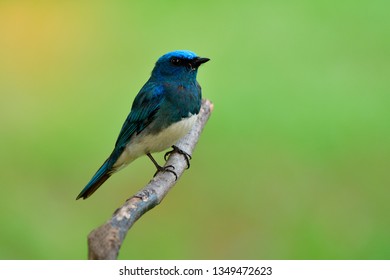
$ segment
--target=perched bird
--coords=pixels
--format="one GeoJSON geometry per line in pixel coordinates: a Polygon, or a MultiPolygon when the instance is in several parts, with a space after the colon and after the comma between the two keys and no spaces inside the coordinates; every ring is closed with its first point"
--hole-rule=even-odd
{"type": "Polygon", "coordinates": [[[186,158],[188,167],[190,156],[179,148],[173,145],[190,130],[195,122],[201,106],[201,88],[196,79],[198,67],[210,59],[197,56],[194,52],[184,50],[178,50],[166,54],[158,59],[149,79],[141,89],[135,98],[130,112],[122,127],[112,153],[95,174],[76,199],[86,199],[91,195],[112,175],[142,155],[147,155],[155,165],[158,171],[169,171],[177,178],[172,166],[162,167],[152,157],[151,153],[160,152],[172,146],[173,150],[165,154],[165,158],[169,153],[176,152],[183,154],[186,158]]]}

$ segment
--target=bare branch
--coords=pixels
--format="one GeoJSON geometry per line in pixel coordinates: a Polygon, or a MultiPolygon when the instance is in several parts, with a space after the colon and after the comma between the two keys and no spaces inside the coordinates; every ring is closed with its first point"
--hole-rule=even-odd
{"type": "MultiPolygon", "coordinates": [[[[153,208],[161,202],[175,184],[175,177],[172,173],[168,172],[163,173],[159,172],[147,185],[136,194],[130,198],[119,208],[115,211],[111,219],[101,226],[93,230],[88,237],[88,259],[116,259],[118,255],[121,245],[128,231],[137,220],[145,213],[153,208]]],[[[201,109],[197,121],[191,131],[184,137],[178,141],[175,145],[187,153],[191,155],[199,139],[201,133],[213,109],[213,104],[208,100],[203,100],[201,109]]],[[[187,167],[187,163],[183,155],[176,153],[172,153],[164,166],[173,165],[178,178],[179,179],[187,167]]]]}

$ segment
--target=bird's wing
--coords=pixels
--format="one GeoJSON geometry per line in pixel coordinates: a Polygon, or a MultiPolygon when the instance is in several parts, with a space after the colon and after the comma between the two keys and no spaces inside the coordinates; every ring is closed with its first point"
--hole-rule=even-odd
{"type": "Polygon", "coordinates": [[[157,113],[163,100],[164,96],[164,88],[161,86],[156,86],[152,84],[147,83],[141,90],[134,100],[131,111],[129,115],[125,121],[122,127],[115,145],[116,148],[120,149],[124,148],[134,134],[135,133],[139,134],[141,132],[154,120],[157,113]]]}
{"type": "Polygon", "coordinates": [[[130,139],[134,133],[139,133],[145,129],[154,119],[156,114],[159,109],[164,97],[162,87],[157,87],[150,83],[147,83],[140,91],[135,99],[130,113],[122,127],[113,151],[109,157],[95,174],[90,181],[77,197],[77,199],[82,198],[86,199],[96,191],[111,175],[113,170],[113,166],[125,148],[130,139]]]}

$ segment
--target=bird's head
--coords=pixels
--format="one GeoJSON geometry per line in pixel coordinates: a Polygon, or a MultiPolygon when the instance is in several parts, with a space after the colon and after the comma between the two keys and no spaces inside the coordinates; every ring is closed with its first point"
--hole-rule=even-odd
{"type": "Polygon", "coordinates": [[[159,58],[152,72],[152,77],[159,78],[189,79],[196,78],[197,71],[199,66],[204,63],[210,60],[209,58],[203,58],[198,56],[194,53],[190,51],[184,50],[177,50],[166,54],[159,58]]]}

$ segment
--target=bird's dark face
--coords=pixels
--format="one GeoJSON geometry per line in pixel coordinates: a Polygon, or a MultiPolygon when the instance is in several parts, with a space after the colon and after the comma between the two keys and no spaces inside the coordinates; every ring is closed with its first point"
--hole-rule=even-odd
{"type": "Polygon", "coordinates": [[[207,58],[196,57],[191,59],[186,58],[178,57],[175,56],[170,59],[170,66],[175,66],[171,68],[183,67],[186,68],[187,71],[193,71],[197,70],[200,65],[210,60],[207,58]]]}
{"type": "Polygon", "coordinates": [[[210,60],[207,58],[198,57],[195,53],[188,51],[175,51],[166,54],[158,60],[152,73],[152,77],[154,74],[158,79],[158,77],[182,79],[187,79],[196,78],[197,70],[200,65],[210,60]]]}

